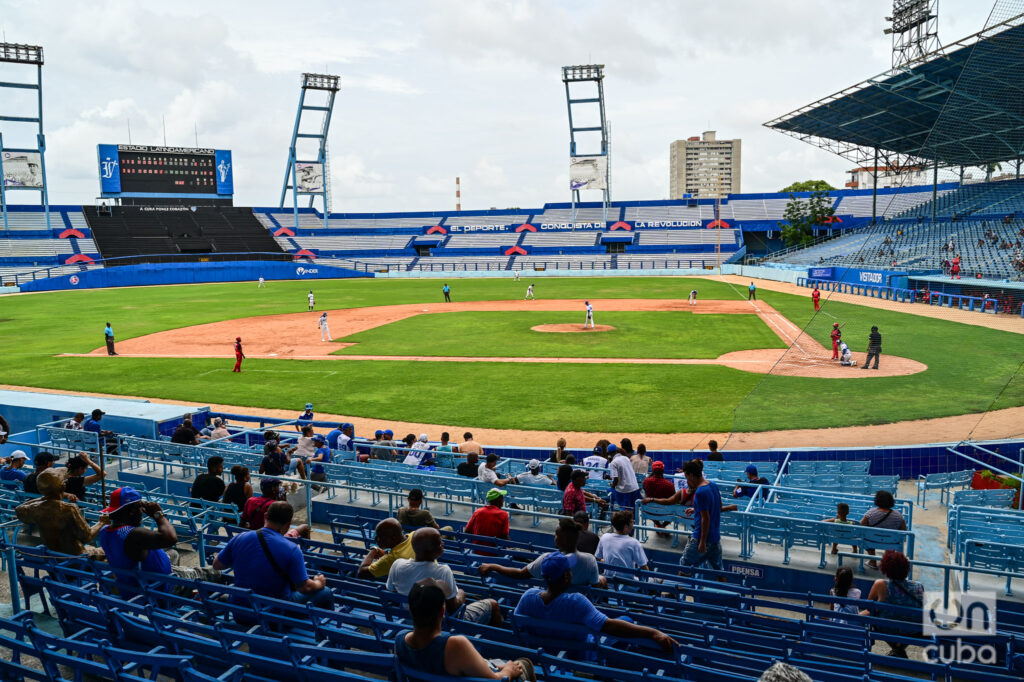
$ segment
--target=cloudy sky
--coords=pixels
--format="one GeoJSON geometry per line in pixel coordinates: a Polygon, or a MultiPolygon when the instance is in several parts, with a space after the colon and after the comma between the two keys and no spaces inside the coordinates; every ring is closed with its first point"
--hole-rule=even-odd
{"type": "MultiPolygon", "coordinates": [[[[568,128],[560,66],[570,64],[605,63],[605,93],[611,129],[613,199],[667,199],[669,143],[711,129],[743,140],[742,191],[775,191],[795,180],[819,177],[840,185],[848,162],[762,127],[763,122],[887,69],[891,44],[883,33],[890,0],[666,0],[658,1],[422,0],[418,2],[219,1],[160,3],[117,1],[0,0],[0,21],[6,41],[43,45],[48,178],[52,203],[91,203],[97,195],[96,143],[127,143],[143,144],[163,144],[182,145],[216,147],[234,151],[236,205],[277,204],[303,71],[330,72],[342,78],[330,133],[333,209],[339,211],[436,210],[454,208],[454,176],[462,177],[463,208],[530,207],[567,199],[568,128]]],[[[941,0],[939,38],[948,43],[982,28],[990,7],[989,0],[941,0]]],[[[22,131],[0,122],[6,146],[15,146],[22,131]]],[[[23,103],[5,93],[4,115],[23,103]]],[[[0,70],[0,80],[13,78],[10,70],[0,70]]]]}

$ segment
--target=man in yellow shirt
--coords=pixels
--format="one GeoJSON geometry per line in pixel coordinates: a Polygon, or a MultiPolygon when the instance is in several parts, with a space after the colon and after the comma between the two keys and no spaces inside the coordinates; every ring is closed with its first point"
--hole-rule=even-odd
{"type": "Polygon", "coordinates": [[[375,547],[371,548],[361,563],[357,574],[359,578],[370,579],[378,579],[387,577],[394,562],[398,559],[413,559],[415,555],[412,546],[412,539],[415,533],[405,534],[400,523],[395,518],[388,518],[378,523],[375,530],[375,547]]]}

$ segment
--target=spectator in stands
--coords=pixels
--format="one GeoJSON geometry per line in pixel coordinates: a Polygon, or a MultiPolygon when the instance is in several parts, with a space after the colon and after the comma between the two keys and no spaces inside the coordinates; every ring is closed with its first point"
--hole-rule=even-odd
{"type": "Polygon", "coordinates": [[[717,570],[723,570],[720,536],[720,519],[722,508],[722,502],[718,486],[703,477],[703,462],[699,460],[690,460],[684,464],[683,471],[687,481],[687,486],[694,491],[693,497],[694,519],[693,532],[684,549],[680,562],[682,566],[698,566],[705,563],[717,570]]]}
{"type": "Polygon", "coordinates": [[[554,538],[554,544],[557,551],[543,554],[526,565],[519,568],[488,563],[482,564],[478,569],[482,576],[494,573],[513,579],[524,580],[543,577],[543,561],[551,555],[561,554],[567,556],[572,577],[571,584],[578,587],[594,586],[603,587],[607,585],[606,579],[600,575],[597,562],[594,555],[579,551],[578,545],[579,537],[579,528],[572,519],[562,518],[556,528],[554,538]]]}
{"type": "Polygon", "coordinates": [[[415,557],[411,541],[418,531],[406,535],[399,521],[393,518],[388,518],[379,522],[375,529],[375,546],[371,548],[359,566],[357,574],[359,578],[370,579],[387,578],[392,566],[397,559],[411,559],[415,557]]]}
{"type": "Polygon", "coordinates": [[[430,511],[421,508],[424,497],[422,490],[417,488],[412,490],[408,493],[407,506],[397,510],[396,517],[400,524],[404,527],[412,527],[416,528],[423,527],[439,528],[430,511]]]}
{"type": "Polygon", "coordinates": [[[413,630],[402,630],[395,638],[395,656],[403,665],[415,670],[432,675],[489,679],[506,679],[512,682],[536,682],[532,663],[526,658],[506,662],[495,670],[476,650],[470,640],[463,636],[443,632],[443,624],[446,611],[446,596],[443,586],[435,580],[425,579],[414,585],[408,594],[413,630]]]}
{"type": "Polygon", "coordinates": [[[85,553],[101,557],[99,548],[91,545],[98,535],[101,529],[111,521],[106,515],[101,515],[97,523],[90,527],[77,505],[63,500],[68,496],[64,489],[64,479],[60,473],[51,468],[40,473],[36,480],[36,485],[42,497],[24,502],[15,509],[16,516],[23,523],[37,525],[44,544],[51,550],[76,556],[85,553]]]}
{"type": "Polygon", "coordinates": [[[479,469],[478,456],[476,453],[469,453],[465,462],[459,463],[456,469],[458,475],[470,478],[477,478],[479,469]]]}
{"type": "Polygon", "coordinates": [[[753,497],[759,485],[770,485],[768,479],[759,475],[757,468],[754,464],[748,464],[745,471],[749,485],[744,485],[736,486],[733,491],[733,497],[753,497]]]}
{"type": "Polygon", "coordinates": [[[215,418],[213,424],[214,428],[210,431],[210,439],[216,440],[229,437],[230,433],[226,426],[225,421],[221,418],[215,418]]]}
{"type": "Polygon", "coordinates": [[[544,555],[541,566],[541,573],[547,585],[546,589],[535,587],[528,590],[523,594],[515,610],[517,616],[533,619],[537,624],[530,623],[525,629],[536,636],[549,636],[563,640],[567,638],[564,632],[559,630],[560,623],[584,626],[594,634],[601,633],[624,639],[651,639],[667,652],[671,652],[678,643],[668,635],[655,629],[635,624],[628,620],[611,618],[598,611],[582,593],[569,591],[574,583],[572,569],[572,557],[559,552],[544,555]],[[550,627],[539,626],[546,622],[550,627]]]}
{"type": "Polygon", "coordinates": [[[280,479],[271,477],[260,480],[261,496],[250,496],[245,505],[240,518],[243,526],[253,530],[257,530],[263,527],[267,510],[272,503],[282,499],[280,479]]]}
{"type": "Polygon", "coordinates": [[[170,441],[177,444],[198,445],[200,440],[198,432],[194,428],[191,419],[185,419],[175,430],[170,441]]]}
{"type": "Polygon", "coordinates": [[[503,487],[509,484],[516,484],[517,480],[515,477],[501,478],[496,474],[496,469],[499,459],[498,455],[491,453],[486,456],[485,462],[478,467],[477,479],[495,486],[503,487]]]}
{"type": "MultiPolygon", "coordinates": [[[[438,581],[445,594],[447,612],[453,615],[467,602],[465,592],[457,586],[452,569],[446,564],[437,562],[444,552],[444,543],[440,533],[431,527],[418,531],[412,541],[414,559],[399,559],[394,562],[387,579],[387,589],[407,596],[415,584],[424,579],[432,579],[438,581]]],[[[497,626],[504,622],[498,602],[492,599],[485,599],[469,603],[460,617],[463,620],[497,626]]]]}
{"type": "Polygon", "coordinates": [[[632,536],[634,526],[633,511],[623,509],[612,514],[611,522],[614,532],[602,534],[595,557],[598,560],[604,562],[610,567],[619,567],[631,570],[639,568],[645,570],[649,570],[648,560],[640,542],[632,536]]]}
{"type": "Polygon", "coordinates": [[[758,682],[813,682],[812,678],[797,668],[791,665],[781,661],[777,661],[764,671],[758,679],[758,682]]]}
{"type": "Polygon", "coordinates": [[[338,449],[338,441],[340,436],[342,435],[345,424],[342,423],[328,433],[326,439],[327,446],[333,449],[338,449]]]}
{"type": "Polygon", "coordinates": [[[475,510],[465,527],[465,533],[481,536],[509,539],[509,514],[502,509],[507,491],[497,488],[492,488],[485,494],[486,504],[475,510]]]}
{"type": "Polygon", "coordinates": [[[73,417],[65,422],[61,427],[65,429],[79,431],[83,430],[83,424],[85,417],[83,413],[76,413],[73,417]]]}
{"type": "Polygon", "coordinates": [[[573,520],[579,530],[579,537],[577,545],[578,551],[589,554],[594,554],[599,544],[600,536],[589,529],[590,525],[590,518],[588,513],[584,511],[578,511],[573,516],[573,520]]]}
{"type": "Polygon", "coordinates": [[[556,449],[550,454],[549,462],[562,464],[564,462],[567,455],[566,450],[567,443],[565,438],[559,438],[556,443],[556,449]]]}
{"type": "Polygon", "coordinates": [[[447,432],[442,432],[439,445],[434,449],[435,453],[435,460],[438,466],[442,466],[447,468],[451,468],[453,462],[453,458],[451,454],[439,454],[442,453],[450,453],[454,452],[454,447],[450,442],[450,434],[447,432]]]}
{"type": "MultiPolygon", "coordinates": [[[[640,496],[640,487],[630,459],[623,451],[618,450],[609,464],[609,475],[611,482],[612,499],[616,507],[624,509],[632,509],[636,501],[640,496]]],[[[623,440],[628,443],[628,439],[623,440]]]]}
{"type": "Polygon", "coordinates": [[[369,455],[370,459],[390,460],[391,458],[389,449],[383,446],[383,437],[384,431],[379,429],[374,432],[374,438],[371,443],[369,455]]]}
{"type": "Polygon", "coordinates": [[[474,453],[478,456],[483,455],[483,448],[478,443],[474,441],[472,433],[466,432],[464,435],[464,442],[456,446],[457,450],[455,451],[465,454],[474,453]]]}
{"type": "MultiPolygon", "coordinates": [[[[878,490],[874,498],[874,507],[866,512],[861,521],[861,525],[885,529],[907,530],[906,522],[901,512],[895,509],[895,499],[891,493],[885,490],[878,490]]],[[[873,560],[868,562],[869,568],[878,568],[877,562],[873,560]]],[[[868,554],[874,555],[874,550],[870,548],[866,550],[868,554]]]]}
{"type": "MultiPolygon", "coordinates": [[[[325,444],[326,438],[318,434],[312,437],[314,449],[313,453],[308,462],[310,465],[310,480],[321,482],[328,480],[324,464],[331,463],[331,450],[325,444]]],[[[322,490],[324,486],[316,486],[316,489],[322,490]]]]}
{"type": "Polygon", "coordinates": [[[9,490],[16,490],[22,486],[27,477],[27,473],[23,468],[27,456],[23,450],[16,450],[11,453],[7,459],[7,466],[0,470],[0,485],[9,490]]]}
{"type": "Polygon", "coordinates": [[[287,472],[288,474],[297,473],[301,479],[307,479],[305,464],[301,457],[292,457],[282,448],[277,440],[271,439],[264,444],[264,457],[260,465],[259,474],[270,476],[283,476],[287,472]]]}
{"type": "MultiPolygon", "coordinates": [[[[856,599],[861,599],[861,590],[854,586],[854,577],[852,569],[843,565],[837,569],[834,580],[834,584],[830,591],[830,595],[843,598],[856,599]]],[[[854,604],[838,603],[833,603],[832,610],[836,612],[848,614],[857,614],[861,611],[858,606],[854,604]]]]}
{"type": "Polygon", "coordinates": [[[640,476],[646,476],[650,473],[651,457],[647,455],[647,446],[641,443],[637,447],[636,452],[630,456],[631,465],[635,473],[640,476]]]}
{"type": "Polygon", "coordinates": [[[191,486],[191,497],[213,502],[221,501],[226,486],[222,478],[224,458],[220,456],[212,456],[207,461],[207,472],[198,475],[191,486]]]}
{"type": "Polygon", "coordinates": [[[572,515],[579,511],[587,511],[588,501],[597,504],[603,509],[608,506],[608,502],[596,495],[584,490],[588,477],[586,470],[574,470],[571,477],[571,481],[564,491],[563,498],[563,514],[572,515]]]}
{"type": "MultiPolygon", "coordinates": [[[[654,461],[652,465],[651,475],[646,478],[643,482],[644,497],[642,503],[647,504],[656,499],[664,499],[669,498],[676,494],[675,484],[664,476],[665,463],[661,461],[654,461]]],[[[667,521],[654,521],[654,525],[661,528],[667,527],[671,522],[667,521]]],[[[659,537],[671,537],[670,533],[658,532],[659,537]]]]}
{"type": "Polygon", "coordinates": [[[519,485],[532,486],[554,486],[554,481],[549,477],[541,473],[541,464],[538,459],[533,459],[528,462],[527,469],[527,473],[518,475],[517,478],[519,485]]]}
{"type": "Polygon", "coordinates": [[[317,446],[313,443],[314,431],[313,426],[308,424],[301,427],[301,434],[298,438],[293,452],[291,453],[292,457],[296,457],[302,459],[304,463],[308,463],[309,459],[313,457],[317,446]]]}
{"type": "Polygon", "coordinates": [[[606,440],[601,440],[594,447],[591,454],[584,458],[582,462],[583,466],[590,467],[588,477],[591,481],[600,482],[605,478],[605,471],[608,466],[608,459],[609,455],[614,455],[617,451],[617,447],[611,444],[606,440]]]}
{"type": "Polygon", "coordinates": [[[36,484],[36,480],[39,474],[51,467],[56,460],[56,456],[49,452],[41,451],[34,456],[34,468],[33,472],[27,475],[23,482],[23,490],[28,493],[38,494],[38,490],[36,484]]]}
{"type": "MultiPolygon", "coordinates": [[[[824,519],[824,521],[834,523],[846,525],[855,525],[856,522],[847,518],[849,513],[849,504],[841,502],[837,504],[837,509],[836,516],[832,518],[824,519]]],[[[830,553],[834,555],[838,554],[838,543],[834,543],[830,553]]],[[[855,545],[852,550],[855,553],[857,553],[857,548],[855,545]]]]}
{"type": "Polygon", "coordinates": [[[429,454],[430,450],[429,439],[428,435],[424,433],[420,435],[418,439],[410,433],[406,438],[409,449],[403,462],[404,464],[418,466],[429,460],[433,459],[429,454]],[[410,443],[409,436],[413,436],[410,443]]]}
{"type": "MultiPolygon", "coordinates": [[[[884,577],[875,581],[866,599],[886,605],[860,610],[861,615],[872,615],[893,620],[921,623],[920,613],[912,614],[897,611],[887,606],[903,607],[915,610],[922,609],[924,598],[924,587],[922,583],[907,579],[910,571],[910,562],[902,552],[887,549],[882,557],[880,569],[884,577]]],[[[906,658],[906,644],[890,642],[890,655],[906,658]]],[[[895,628],[889,631],[879,627],[879,631],[896,633],[901,632],[912,634],[909,630],[895,628]]]]}
{"type": "Polygon", "coordinates": [[[234,536],[216,557],[213,567],[218,570],[233,568],[235,586],[252,590],[255,594],[300,603],[310,603],[315,607],[329,609],[333,608],[333,591],[327,587],[325,575],[317,575],[311,578],[307,573],[302,552],[299,546],[285,537],[293,517],[293,508],[288,502],[278,501],[270,505],[262,528],[234,536]]]}
{"type": "Polygon", "coordinates": [[[66,471],[64,479],[65,496],[69,496],[69,501],[86,501],[88,497],[87,492],[88,486],[105,478],[105,473],[98,464],[93,461],[84,450],[74,457],[69,458],[66,464],[66,471]],[[85,476],[87,469],[94,471],[91,475],[85,476]]]}
{"type": "Polygon", "coordinates": [[[712,439],[708,441],[709,453],[706,459],[709,461],[723,461],[722,453],[718,449],[718,444],[717,440],[712,439]]]}
{"type": "Polygon", "coordinates": [[[222,501],[226,503],[234,504],[240,513],[244,511],[247,501],[253,496],[253,490],[250,482],[250,473],[248,468],[240,465],[234,465],[231,470],[233,482],[228,484],[222,496],[222,501]]]}
{"type": "Polygon", "coordinates": [[[557,471],[557,478],[556,482],[558,489],[564,491],[571,481],[571,477],[573,472],[576,461],[574,455],[568,454],[563,464],[560,465],[557,471]]]}
{"type": "Polygon", "coordinates": [[[102,428],[101,423],[102,417],[106,413],[97,408],[91,412],[91,417],[83,422],[83,430],[96,433],[98,438],[99,451],[109,454],[116,454],[117,450],[116,439],[108,444],[106,439],[115,436],[114,432],[102,428]]]}
{"type": "MultiPolygon", "coordinates": [[[[206,567],[178,567],[179,554],[173,548],[177,543],[177,534],[157,502],[143,501],[140,493],[132,488],[125,486],[116,489],[111,493],[109,506],[101,511],[109,515],[110,524],[99,531],[99,540],[107,561],[113,568],[145,571],[195,580],[220,580],[219,570],[206,567]],[[156,531],[142,527],[143,514],[150,517],[156,526],[156,531]]],[[[118,574],[117,581],[123,590],[137,585],[133,577],[118,574]]]]}

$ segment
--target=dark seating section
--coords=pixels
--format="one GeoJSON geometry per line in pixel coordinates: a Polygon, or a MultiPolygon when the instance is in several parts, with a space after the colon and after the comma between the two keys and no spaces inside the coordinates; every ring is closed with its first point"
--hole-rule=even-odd
{"type": "Polygon", "coordinates": [[[152,256],[168,254],[177,256],[176,261],[193,254],[199,260],[245,260],[248,254],[261,253],[261,260],[275,259],[288,260],[291,256],[285,253],[248,208],[204,206],[197,207],[161,206],[128,207],[124,206],[101,213],[94,207],[84,207],[83,210],[97,246],[103,259],[123,258],[127,260],[109,264],[129,264],[135,262],[153,262],[152,256]],[[137,260],[133,256],[145,257],[137,260]]]}

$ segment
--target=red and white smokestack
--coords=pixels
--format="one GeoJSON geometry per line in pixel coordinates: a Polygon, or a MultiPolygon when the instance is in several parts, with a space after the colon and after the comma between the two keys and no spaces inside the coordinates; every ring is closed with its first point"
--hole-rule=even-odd
{"type": "Polygon", "coordinates": [[[458,175],[456,178],[456,193],[455,191],[456,199],[456,211],[461,211],[461,191],[460,178],[458,175]]]}

